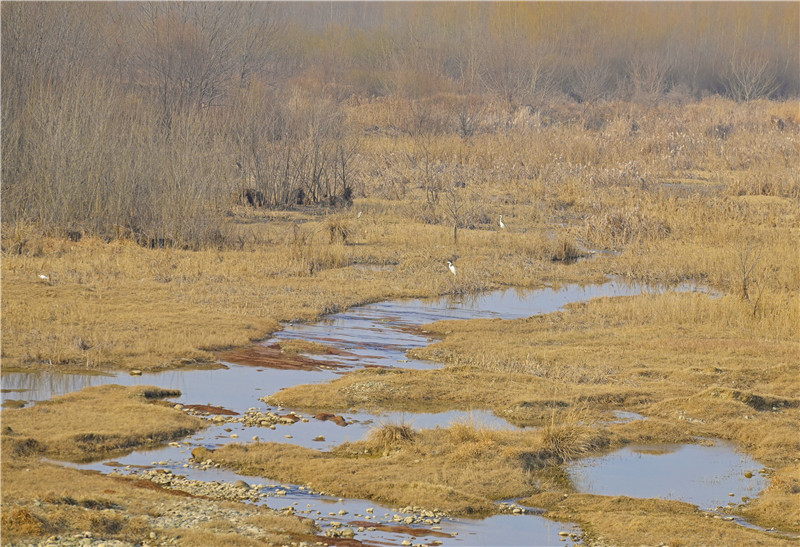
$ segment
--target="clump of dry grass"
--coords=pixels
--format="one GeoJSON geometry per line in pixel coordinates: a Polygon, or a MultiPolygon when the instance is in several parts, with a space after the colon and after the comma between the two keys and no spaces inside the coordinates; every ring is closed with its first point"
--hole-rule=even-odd
{"type": "Polygon", "coordinates": [[[556,261],[563,261],[567,262],[576,260],[585,254],[579,249],[574,241],[562,233],[555,242],[553,251],[551,253],[551,260],[556,261]]]}
{"type": "Polygon", "coordinates": [[[39,536],[43,536],[51,529],[46,519],[33,513],[30,508],[23,506],[18,506],[10,509],[6,507],[2,515],[2,526],[4,533],[10,536],[20,538],[26,538],[39,536]]]}
{"type": "Polygon", "coordinates": [[[330,347],[320,343],[303,340],[286,340],[279,343],[281,352],[289,355],[306,354],[324,354],[329,352],[331,348],[330,347]]]}
{"type": "Polygon", "coordinates": [[[577,458],[589,452],[594,446],[596,435],[592,428],[592,424],[587,423],[587,414],[579,409],[572,408],[564,412],[553,412],[550,420],[541,431],[541,441],[546,450],[561,462],[566,462],[577,458]]]}
{"type": "Polygon", "coordinates": [[[514,451],[507,445],[507,441],[504,437],[503,432],[497,431],[488,427],[479,426],[471,421],[458,421],[451,424],[445,431],[443,442],[449,454],[449,459],[454,462],[473,462],[491,458],[492,453],[498,451],[510,454],[514,451]]]}
{"type": "Polygon", "coordinates": [[[368,447],[367,450],[371,453],[379,453],[386,455],[398,451],[415,442],[415,434],[412,428],[406,424],[383,424],[382,426],[372,429],[369,433],[366,443],[368,447]]]}
{"type": "Polygon", "coordinates": [[[342,215],[329,215],[324,222],[323,228],[329,236],[329,243],[340,243],[344,244],[348,243],[348,239],[351,235],[352,229],[347,219],[342,215]]]}

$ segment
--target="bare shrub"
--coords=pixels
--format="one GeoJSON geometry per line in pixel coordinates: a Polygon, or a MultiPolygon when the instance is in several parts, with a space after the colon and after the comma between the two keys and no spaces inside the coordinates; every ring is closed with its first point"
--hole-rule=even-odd
{"type": "Polygon", "coordinates": [[[759,98],[770,96],[778,90],[781,84],[779,78],[778,68],[771,55],[762,48],[743,46],[730,56],[727,66],[720,71],[720,78],[729,96],[738,101],[748,101],[759,98]]]}
{"type": "Polygon", "coordinates": [[[610,212],[594,215],[587,220],[586,227],[588,239],[600,245],[610,248],[618,248],[632,242],[637,242],[667,238],[672,231],[670,225],[664,221],[653,217],[638,207],[634,207],[622,211],[610,212]]]}

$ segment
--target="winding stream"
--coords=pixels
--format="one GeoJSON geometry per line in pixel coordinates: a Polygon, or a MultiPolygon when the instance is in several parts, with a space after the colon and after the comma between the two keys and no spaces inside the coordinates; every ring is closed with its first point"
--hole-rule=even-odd
{"type": "MultiPolygon", "coordinates": [[[[364,306],[329,316],[314,324],[289,324],[269,342],[300,338],[340,349],[344,355],[334,357],[342,369],[281,370],[226,363],[227,369],[170,371],[139,376],[43,373],[2,373],[3,398],[37,402],[89,386],[105,384],[150,385],[181,390],[182,396],[173,399],[176,403],[213,405],[243,414],[250,409],[286,413],[292,409],[271,409],[258,399],[292,385],[327,382],[343,372],[369,365],[423,369],[441,366],[432,362],[407,359],[407,350],[429,344],[429,339],[414,332],[413,327],[444,319],[494,318],[512,319],[553,312],[568,304],[602,296],[623,296],[667,289],[613,282],[585,287],[569,285],[556,289],[494,291],[479,295],[423,300],[392,301],[364,306]]],[[[153,466],[193,480],[227,483],[243,480],[256,486],[260,501],[276,509],[295,508],[296,513],[313,517],[324,531],[355,521],[394,524],[410,515],[366,500],[340,499],[313,492],[300,486],[272,483],[266,478],[245,477],[232,472],[189,464],[193,447],[215,448],[229,442],[271,441],[289,442],[324,451],[343,442],[360,440],[371,428],[383,423],[407,423],[418,429],[443,426],[462,420],[496,428],[515,427],[490,412],[477,410],[421,414],[389,412],[377,414],[363,412],[345,413],[347,427],[309,417],[292,425],[279,425],[272,429],[233,423],[214,425],[178,443],[149,451],[137,451],[113,462],[98,462],[80,467],[110,472],[141,472],[153,466]]],[[[765,479],[756,473],[748,482],[743,472],[760,470],[761,465],[720,443],[713,447],[716,465],[698,470],[688,481],[674,475],[661,489],[652,481],[654,465],[686,465],[707,459],[706,447],[675,447],[656,457],[634,452],[584,460],[569,470],[581,492],[680,499],[706,507],[714,507],[732,491],[754,498],[765,485],[765,479]],[[606,478],[620,475],[613,462],[629,462],[631,453],[641,466],[636,475],[624,475],[618,482],[603,483],[606,478]],[[641,490],[619,489],[619,483],[653,487],[641,490]],[[684,493],[710,491],[706,485],[714,483],[712,497],[684,493]],[[680,455],[679,463],[667,463],[672,455],[680,455]]],[[[355,538],[368,544],[396,544],[409,539],[415,544],[468,545],[574,545],[580,532],[577,526],[551,521],[535,514],[504,514],[480,520],[443,518],[435,524],[415,522],[405,531],[360,528],[355,538]]],[[[636,415],[620,413],[620,420],[638,419],[636,415]]],[[[698,290],[689,285],[672,290],[698,290]]]]}

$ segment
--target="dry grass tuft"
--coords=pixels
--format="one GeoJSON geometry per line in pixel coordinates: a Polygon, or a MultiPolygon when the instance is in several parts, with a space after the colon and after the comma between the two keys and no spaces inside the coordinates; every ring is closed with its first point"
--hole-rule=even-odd
{"type": "Polygon", "coordinates": [[[339,243],[346,244],[352,232],[350,224],[343,215],[330,215],[325,221],[323,227],[324,231],[329,234],[329,244],[339,243]]]}
{"type": "Polygon", "coordinates": [[[571,408],[567,411],[559,413],[553,412],[550,420],[541,431],[542,443],[546,451],[563,463],[577,458],[589,452],[594,446],[596,435],[591,424],[586,422],[587,414],[580,409],[571,408]]]}
{"type": "Polygon", "coordinates": [[[9,536],[23,538],[41,536],[45,535],[48,531],[51,528],[45,519],[35,514],[27,507],[22,506],[4,510],[2,516],[2,525],[3,533],[9,536]]]}
{"type": "Polygon", "coordinates": [[[286,340],[279,343],[281,353],[290,355],[307,354],[324,354],[329,353],[331,349],[330,347],[320,343],[303,340],[286,340]]]}
{"type": "Polygon", "coordinates": [[[387,455],[400,450],[415,442],[415,434],[412,428],[405,424],[385,424],[380,427],[374,429],[370,431],[366,442],[368,446],[373,447],[369,451],[373,453],[381,453],[387,455]]]}

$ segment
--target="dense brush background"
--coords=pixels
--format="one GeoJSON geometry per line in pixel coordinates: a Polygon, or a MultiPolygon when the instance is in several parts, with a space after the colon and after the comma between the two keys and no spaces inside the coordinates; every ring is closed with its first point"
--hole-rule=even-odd
{"type": "MultiPolygon", "coordinates": [[[[46,233],[131,238],[150,246],[225,246],[233,242],[220,221],[233,205],[244,200],[272,208],[311,203],[340,208],[356,197],[403,198],[410,188],[425,188],[427,209],[418,214],[431,223],[468,212],[449,189],[481,178],[534,180],[542,186],[591,175],[612,183],[621,177],[646,180],[650,166],[619,160],[621,152],[596,147],[598,140],[638,133],[631,145],[643,155],[686,164],[699,136],[716,146],[742,128],[720,108],[719,119],[710,116],[696,135],[657,120],[666,108],[717,94],[738,102],[796,97],[800,88],[799,31],[800,7],[795,3],[487,3],[483,4],[395,3],[6,3],[2,7],[2,216],[5,224],[33,223],[46,233]],[[453,154],[446,138],[480,139],[496,150],[479,155],[474,145],[453,154]]],[[[796,194],[797,188],[779,177],[765,183],[742,177],[739,186],[761,185],[757,193],[772,195],[796,194]]],[[[617,237],[631,237],[631,230],[659,230],[659,226],[622,227],[617,237]]],[[[783,127],[798,120],[790,111],[771,120],[783,127]]],[[[605,222],[632,222],[636,220],[606,218],[605,222]]]]}

